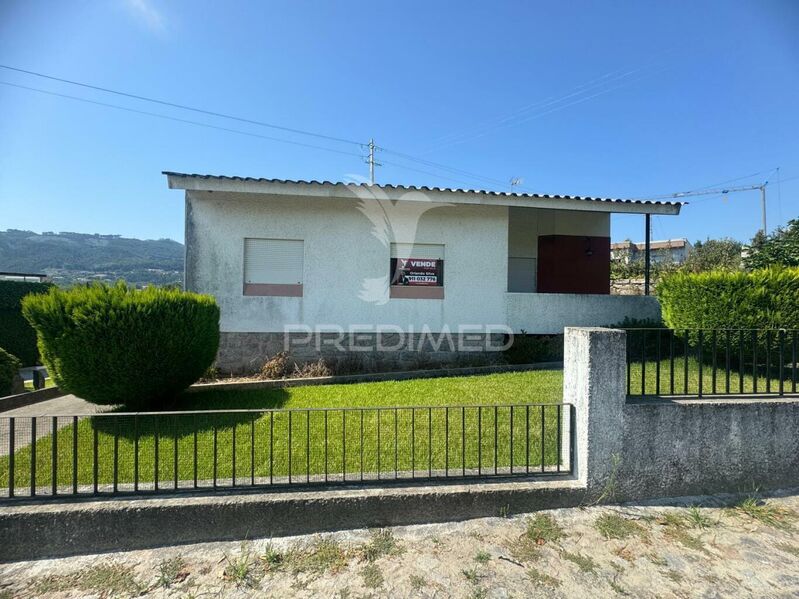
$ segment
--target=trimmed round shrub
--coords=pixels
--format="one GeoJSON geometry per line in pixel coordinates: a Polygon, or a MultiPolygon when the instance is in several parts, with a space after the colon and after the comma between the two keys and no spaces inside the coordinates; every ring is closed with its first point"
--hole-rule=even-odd
{"type": "Polygon", "coordinates": [[[213,297],[170,289],[152,287],[137,291],[121,281],[115,285],[94,284],[65,290],[54,288],[44,295],[27,296],[23,301],[23,314],[37,332],[39,349],[43,360],[58,387],[96,404],[123,405],[130,409],[155,409],[169,405],[178,393],[200,378],[215,359],[219,343],[219,309],[213,297]]]}
{"type": "Polygon", "coordinates": [[[14,378],[17,374],[21,366],[20,360],[0,347],[0,397],[10,395],[13,390],[13,384],[14,378]]]}

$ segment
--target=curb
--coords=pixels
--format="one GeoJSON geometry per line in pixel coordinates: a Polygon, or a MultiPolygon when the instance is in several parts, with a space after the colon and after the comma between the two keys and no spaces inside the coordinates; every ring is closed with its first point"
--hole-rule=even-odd
{"type": "Polygon", "coordinates": [[[347,487],[334,490],[312,490],[273,492],[217,492],[212,495],[164,495],[156,498],[114,499],[41,500],[24,505],[6,502],[0,509],[0,563],[208,542],[280,537],[352,529],[459,521],[484,517],[501,517],[543,509],[577,506],[585,497],[585,488],[572,478],[555,482],[541,481],[490,482],[465,484],[422,484],[415,486],[347,487]]]}
{"type": "Polygon", "coordinates": [[[185,392],[194,393],[212,390],[249,390],[322,385],[409,380],[423,378],[437,378],[538,370],[551,370],[563,368],[563,362],[542,362],[533,364],[517,365],[505,365],[458,368],[442,368],[423,370],[376,373],[288,379],[201,383],[192,384],[185,392]]]}
{"type": "Polygon", "coordinates": [[[66,395],[67,394],[56,387],[49,387],[51,388],[42,389],[4,397],[0,397],[0,413],[10,410],[31,405],[66,395]]]}

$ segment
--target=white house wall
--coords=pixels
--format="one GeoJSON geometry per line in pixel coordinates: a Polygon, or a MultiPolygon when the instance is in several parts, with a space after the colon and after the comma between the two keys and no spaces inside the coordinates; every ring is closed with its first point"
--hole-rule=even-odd
{"type": "Polygon", "coordinates": [[[316,199],[216,192],[188,191],[186,203],[186,289],[214,295],[221,307],[221,331],[226,332],[283,332],[285,326],[305,325],[310,327],[368,325],[390,325],[417,330],[424,325],[437,332],[448,326],[454,332],[459,325],[505,324],[508,244],[508,206],[449,205],[414,202],[377,205],[376,200],[366,200],[366,210],[377,222],[386,209],[395,234],[387,242],[444,244],[444,299],[386,299],[391,250],[373,235],[374,224],[358,207],[358,200],[327,202],[316,199]],[[243,296],[243,239],[248,238],[304,239],[303,297],[243,296]],[[360,297],[368,286],[377,291],[364,299],[360,297]],[[425,210],[415,227],[420,210],[425,210]]]}

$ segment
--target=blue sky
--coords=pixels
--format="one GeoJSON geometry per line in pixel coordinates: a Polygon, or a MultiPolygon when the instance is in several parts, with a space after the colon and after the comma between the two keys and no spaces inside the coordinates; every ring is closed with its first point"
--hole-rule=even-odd
{"type": "MultiPolygon", "coordinates": [[[[642,2],[242,2],[115,0],[60,3],[35,0],[0,1],[0,64],[360,142],[374,137],[379,146],[480,175],[478,180],[381,151],[377,182],[502,189],[512,177],[522,177],[525,191],[640,198],[705,187],[738,178],[737,185],[768,181],[769,228],[799,215],[799,1],[777,0],[664,3],[642,2]]],[[[0,228],[111,233],[147,238],[183,238],[182,192],[168,190],[161,170],[289,178],[339,180],[368,174],[361,158],[180,123],[0,85],[0,228]]],[[[719,197],[695,198],[679,217],[655,217],[653,237],[752,237],[761,222],[758,191],[719,197]]],[[[0,69],[0,81],[359,154],[360,146],[317,139],[159,106],[0,69]]],[[[643,237],[643,216],[613,218],[613,239],[643,237]]]]}

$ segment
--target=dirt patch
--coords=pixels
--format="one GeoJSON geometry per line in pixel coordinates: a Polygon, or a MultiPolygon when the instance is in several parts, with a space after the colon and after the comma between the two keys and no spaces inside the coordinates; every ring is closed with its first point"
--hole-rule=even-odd
{"type": "MultiPolygon", "coordinates": [[[[0,569],[0,597],[181,597],[217,596],[232,597],[333,597],[339,599],[369,597],[469,598],[544,597],[786,597],[799,595],[799,495],[762,500],[756,499],[725,507],[597,507],[553,510],[508,518],[490,518],[458,523],[403,527],[234,543],[217,543],[2,565],[0,569]]],[[[704,498],[705,505],[718,505],[713,498],[704,498]]]]}

